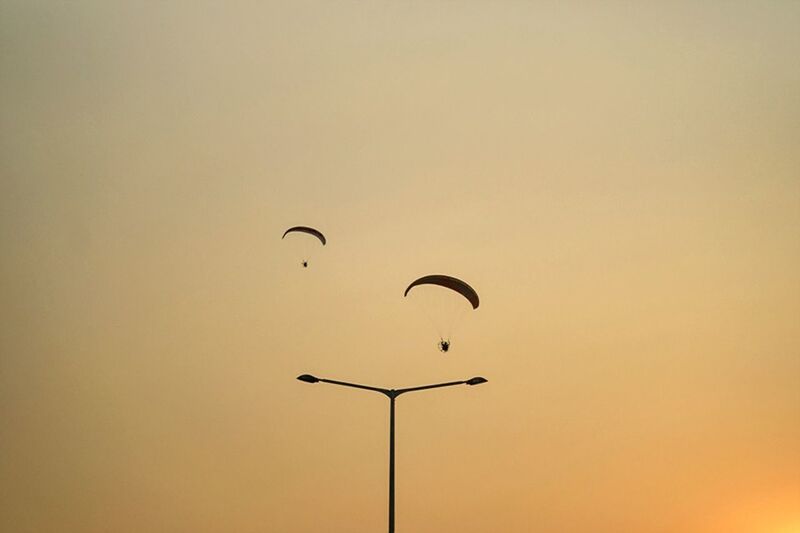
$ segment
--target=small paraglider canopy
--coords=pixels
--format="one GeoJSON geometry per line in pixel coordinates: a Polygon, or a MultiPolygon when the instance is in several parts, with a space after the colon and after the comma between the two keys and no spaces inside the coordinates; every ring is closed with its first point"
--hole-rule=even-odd
{"type": "Polygon", "coordinates": [[[444,275],[428,275],[420,278],[411,283],[405,290],[404,296],[407,296],[409,292],[413,287],[426,284],[437,285],[450,289],[464,296],[470,303],[473,309],[477,309],[479,305],[479,296],[473,288],[463,281],[453,277],[444,275]]]}
{"type": "Polygon", "coordinates": [[[327,240],[323,233],[314,228],[306,226],[295,226],[286,230],[281,239],[288,242],[288,246],[291,250],[293,255],[299,260],[303,268],[308,268],[310,258],[316,251],[319,246],[318,241],[323,246],[327,244],[327,240]]]}
{"type": "Polygon", "coordinates": [[[293,232],[297,232],[306,233],[312,235],[316,237],[321,241],[322,245],[326,245],[326,239],[324,235],[320,231],[310,227],[302,226],[295,226],[286,230],[282,237],[282,239],[286,237],[286,235],[293,232]]]}

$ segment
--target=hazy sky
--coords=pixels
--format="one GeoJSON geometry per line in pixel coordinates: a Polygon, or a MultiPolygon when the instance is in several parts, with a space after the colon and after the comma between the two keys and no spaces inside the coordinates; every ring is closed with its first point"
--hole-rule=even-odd
{"type": "Polygon", "coordinates": [[[372,533],[386,528],[388,400],[372,393],[298,382],[301,373],[394,388],[484,375],[488,384],[414,393],[397,403],[397,531],[421,533],[798,533],[800,523],[800,2],[609,2],[63,2],[0,0],[0,531],[74,533],[372,533]],[[437,336],[402,293],[409,281],[427,273],[446,273],[467,280],[481,294],[481,307],[465,317],[448,355],[436,351],[437,336]],[[309,224],[325,232],[330,242],[304,270],[279,239],[287,226],[309,224]]]}

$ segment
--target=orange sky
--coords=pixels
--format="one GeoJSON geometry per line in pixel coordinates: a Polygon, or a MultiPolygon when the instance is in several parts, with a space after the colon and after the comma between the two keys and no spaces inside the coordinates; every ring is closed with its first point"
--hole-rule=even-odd
{"type": "Polygon", "coordinates": [[[372,393],[297,382],[301,372],[392,388],[484,375],[490,383],[404,395],[397,403],[397,532],[796,533],[800,530],[800,45],[800,4],[793,2],[385,2],[192,2],[144,3],[2,1],[0,5],[0,250],[0,530],[10,532],[367,533],[386,529],[388,401],[372,393]],[[464,318],[449,355],[436,351],[437,337],[402,294],[408,282],[426,273],[447,273],[468,281],[481,295],[481,307],[464,318]],[[303,270],[279,240],[283,230],[300,223],[324,230],[330,244],[303,270]]]}

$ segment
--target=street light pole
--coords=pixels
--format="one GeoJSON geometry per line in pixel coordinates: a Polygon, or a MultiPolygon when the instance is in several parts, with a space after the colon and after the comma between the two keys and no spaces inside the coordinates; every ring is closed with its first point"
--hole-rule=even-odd
{"type": "Polygon", "coordinates": [[[394,533],[395,498],[394,494],[395,490],[395,403],[396,395],[390,395],[390,447],[389,470],[389,508],[388,512],[389,528],[389,533],[394,533]]]}
{"type": "Polygon", "coordinates": [[[471,386],[488,382],[484,377],[474,377],[470,379],[401,389],[387,389],[315,377],[309,374],[304,374],[297,377],[298,380],[308,383],[316,383],[320,382],[374,391],[384,394],[390,399],[390,427],[389,450],[389,507],[388,516],[389,524],[388,529],[389,533],[394,533],[395,501],[395,399],[402,393],[466,384],[471,386]]]}

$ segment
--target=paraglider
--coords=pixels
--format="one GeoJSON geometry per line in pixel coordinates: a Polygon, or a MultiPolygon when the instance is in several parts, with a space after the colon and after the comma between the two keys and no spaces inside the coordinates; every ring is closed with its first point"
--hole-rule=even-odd
{"type": "Polygon", "coordinates": [[[327,240],[323,233],[314,228],[305,226],[295,226],[286,230],[281,239],[286,239],[288,235],[293,242],[297,252],[301,257],[301,264],[303,268],[307,268],[309,264],[309,257],[312,253],[313,247],[317,240],[325,247],[327,240]]]}
{"type": "Polygon", "coordinates": [[[464,281],[450,276],[437,274],[424,276],[412,282],[406,289],[404,293],[405,298],[414,289],[413,295],[419,302],[425,313],[433,324],[439,334],[440,340],[438,347],[441,352],[447,353],[451,347],[451,342],[450,338],[454,329],[466,310],[478,308],[480,303],[479,297],[476,291],[464,281]]]}

